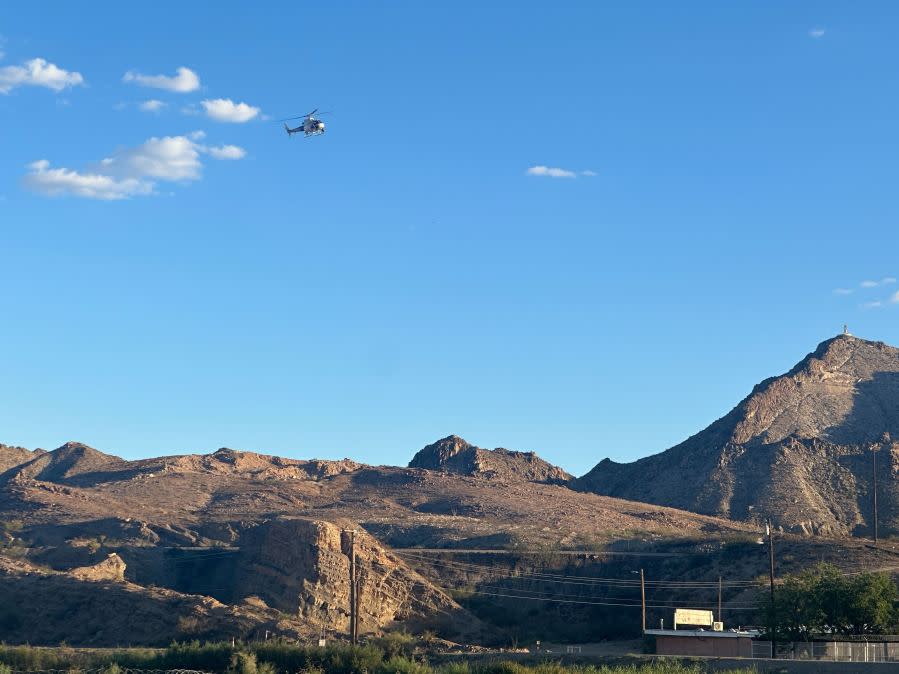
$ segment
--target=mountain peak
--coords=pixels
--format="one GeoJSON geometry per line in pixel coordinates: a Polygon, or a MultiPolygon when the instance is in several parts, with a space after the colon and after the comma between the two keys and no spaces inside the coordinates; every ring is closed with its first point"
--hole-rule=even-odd
{"type": "Polygon", "coordinates": [[[417,452],[409,463],[409,467],[416,468],[423,468],[433,470],[442,470],[452,458],[475,447],[457,435],[450,435],[422,448],[417,452]]]}
{"type": "Polygon", "coordinates": [[[450,435],[421,449],[409,463],[409,467],[454,473],[464,475],[542,482],[566,482],[573,478],[570,474],[542,459],[533,452],[521,452],[500,448],[491,450],[478,447],[455,435],[450,435]]]}
{"type": "Polygon", "coordinates": [[[83,443],[70,441],[53,450],[41,453],[31,460],[16,467],[16,473],[23,477],[48,482],[59,482],[75,476],[93,472],[124,463],[122,459],[106,454],[83,443]]]}
{"type": "MultiPolygon", "coordinates": [[[[899,490],[894,476],[899,472],[899,445],[890,444],[890,437],[899,437],[899,348],[844,334],[826,340],[783,375],[764,380],[729,413],[689,439],[661,453],[625,465],[604,460],[576,483],[579,487],[605,495],[645,501],[738,519],[751,519],[766,513],[782,525],[807,533],[866,533],[870,527],[869,485],[872,467],[870,451],[875,444],[885,451],[877,469],[883,471],[883,499],[899,506],[899,490]]],[[[880,521],[881,527],[896,528],[899,518],[892,514],[893,522],[880,521]]],[[[881,512],[896,513],[894,507],[881,512]]]]}

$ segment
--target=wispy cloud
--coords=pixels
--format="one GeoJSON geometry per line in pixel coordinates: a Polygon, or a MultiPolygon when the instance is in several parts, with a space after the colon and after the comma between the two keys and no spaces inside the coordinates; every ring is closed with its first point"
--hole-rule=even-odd
{"type": "Polygon", "coordinates": [[[244,149],[231,145],[209,147],[199,144],[193,137],[183,136],[153,137],[136,147],[121,150],[82,171],[65,168],[51,168],[50,161],[43,159],[29,164],[24,183],[26,187],[39,194],[52,197],[69,196],[110,201],[155,194],[157,182],[191,182],[202,178],[202,154],[217,159],[239,159],[246,155],[244,149]]]}
{"type": "Polygon", "coordinates": [[[143,102],[138,105],[138,107],[141,111],[148,112],[158,112],[167,105],[166,103],[157,99],[151,99],[143,102]]]}
{"type": "Polygon", "coordinates": [[[536,165],[527,169],[526,174],[533,176],[540,176],[558,178],[573,178],[577,175],[572,171],[560,168],[556,168],[540,165],[536,165]]]}
{"type": "Polygon", "coordinates": [[[878,300],[874,300],[863,303],[860,305],[862,309],[868,310],[877,308],[881,308],[883,305],[882,301],[878,300]]]}
{"type": "Polygon", "coordinates": [[[860,287],[868,289],[873,288],[889,285],[895,284],[897,281],[896,277],[888,276],[878,280],[870,280],[872,279],[865,280],[860,283],[860,287]]]}
{"type": "Polygon", "coordinates": [[[809,36],[815,39],[819,39],[823,37],[826,33],[826,28],[819,26],[811,28],[808,32],[809,36]]]}
{"type": "Polygon", "coordinates": [[[57,92],[84,83],[84,78],[80,73],[63,69],[41,58],[36,58],[25,62],[21,65],[0,68],[0,93],[7,94],[13,89],[20,86],[35,86],[47,88],[57,92]]]}
{"type": "Polygon", "coordinates": [[[892,295],[890,299],[890,302],[894,304],[899,304],[899,291],[898,291],[892,295]]]}
{"type": "Polygon", "coordinates": [[[241,147],[233,145],[223,145],[219,146],[204,147],[203,150],[215,159],[222,160],[236,160],[241,159],[246,156],[246,151],[241,147]]]}
{"type": "Polygon", "coordinates": [[[200,88],[200,80],[197,73],[183,66],[178,68],[175,76],[155,75],[146,75],[133,71],[128,71],[123,77],[123,81],[127,83],[133,83],[146,87],[155,88],[178,93],[188,93],[200,88]]]}
{"type": "Polygon", "coordinates": [[[208,117],[216,121],[232,123],[245,123],[257,117],[260,113],[260,108],[252,106],[244,102],[236,103],[230,99],[208,99],[201,102],[201,103],[208,117]]]}
{"type": "Polygon", "coordinates": [[[584,170],[580,172],[580,175],[587,177],[594,177],[598,175],[598,173],[594,171],[590,170],[584,170]]]}
{"type": "Polygon", "coordinates": [[[837,288],[832,292],[836,295],[845,296],[849,295],[853,293],[853,290],[848,288],[837,288]]]}

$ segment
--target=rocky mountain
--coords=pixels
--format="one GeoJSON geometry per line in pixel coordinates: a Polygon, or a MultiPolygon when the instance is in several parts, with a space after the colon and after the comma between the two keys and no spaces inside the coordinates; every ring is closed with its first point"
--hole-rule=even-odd
{"type": "Polygon", "coordinates": [[[409,463],[409,467],[454,473],[460,475],[481,476],[509,480],[521,480],[539,482],[565,483],[572,479],[571,475],[562,469],[547,462],[532,452],[521,452],[500,448],[492,450],[480,448],[469,443],[460,437],[451,435],[421,449],[409,463]]]}
{"type": "Polygon", "coordinates": [[[877,474],[881,533],[899,531],[899,442],[899,394],[899,349],[845,334],[824,342],[786,374],[763,381],[728,414],[685,441],[661,453],[624,465],[605,459],[575,483],[577,488],[616,497],[660,504],[738,520],[756,520],[769,516],[782,527],[807,534],[870,535],[872,528],[873,449],[878,451],[877,474]]]}

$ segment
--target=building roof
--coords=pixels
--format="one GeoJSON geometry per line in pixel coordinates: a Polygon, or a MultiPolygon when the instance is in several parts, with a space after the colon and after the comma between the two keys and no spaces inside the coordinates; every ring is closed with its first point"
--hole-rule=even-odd
{"type": "Polygon", "coordinates": [[[762,633],[758,630],[731,630],[723,631],[701,630],[646,629],[645,634],[649,635],[658,636],[690,637],[731,638],[753,638],[757,637],[762,633]]]}

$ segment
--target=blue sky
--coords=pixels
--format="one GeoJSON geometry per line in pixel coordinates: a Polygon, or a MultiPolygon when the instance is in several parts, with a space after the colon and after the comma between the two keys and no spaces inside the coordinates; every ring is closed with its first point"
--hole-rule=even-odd
{"type": "Polygon", "coordinates": [[[579,474],[606,456],[626,461],[667,448],[724,414],[761,379],[786,370],[846,322],[857,335],[899,344],[896,171],[899,111],[897,5],[886,2],[711,2],[544,3],[222,3],[211,13],[203,3],[5,3],[0,9],[0,240],[4,280],[0,294],[0,442],[50,448],[72,438],[127,457],[234,447],[298,457],[351,457],[371,463],[405,463],[421,445],[453,432],[483,446],[533,450],[579,474]],[[288,139],[275,119],[318,108],[332,110],[324,137],[288,139]]]}

